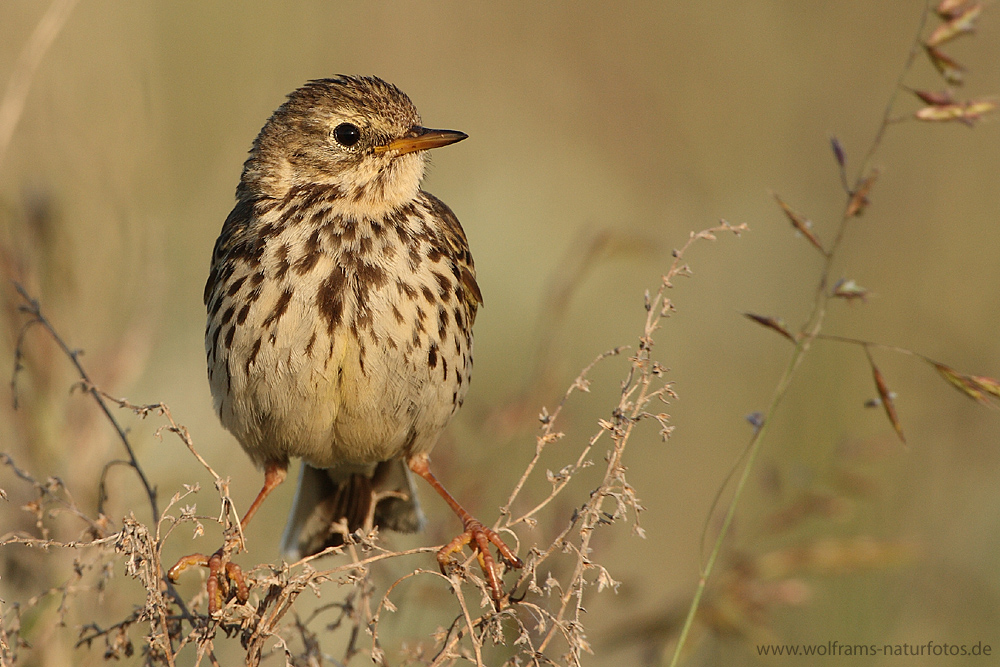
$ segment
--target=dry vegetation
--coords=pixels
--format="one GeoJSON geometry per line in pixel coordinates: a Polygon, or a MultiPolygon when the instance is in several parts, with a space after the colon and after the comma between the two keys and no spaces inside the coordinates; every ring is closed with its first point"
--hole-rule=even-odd
{"type": "MultiPolygon", "coordinates": [[[[674,311],[668,291],[690,271],[685,258],[692,244],[746,231],[745,226],[724,223],[693,235],[677,250],[658,287],[644,296],[645,320],[638,326],[636,342],[604,352],[583,370],[551,411],[541,406],[534,452],[508,496],[493,527],[515,543],[525,569],[506,577],[512,603],[497,612],[472,558],[446,574],[427,568],[438,546],[392,551],[374,530],[356,532],[346,545],[296,563],[265,563],[250,569],[251,597],[245,605],[232,598],[218,614],[208,615],[203,591],[186,600],[165,577],[164,545],[203,534],[205,524],[217,522],[228,536],[239,529],[227,479],[202,458],[182,419],[163,404],[139,404],[113,397],[93,382],[85,358],[72,345],[72,333],[57,329],[47,317],[49,305],[33,300],[34,287],[51,277],[27,270],[21,252],[47,253],[45,227],[53,222],[43,213],[21,223],[35,241],[26,248],[1,248],[5,317],[15,358],[6,416],[13,439],[0,455],[0,551],[8,599],[0,601],[0,665],[71,662],[78,651],[101,652],[107,660],[130,658],[152,665],[219,664],[222,644],[239,644],[248,664],[445,664],[579,665],[594,649],[584,612],[590,597],[620,585],[594,548],[593,536],[617,523],[642,537],[640,492],[627,483],[626,453],[636,429],[650,429],[666,441],[674,428],[666,407],[674,395],[666,364],[653,356],[656,333],[674,311]],[[153,422],[171,455],[197,457],[219,492],[218,513],[199,515],[191,503],[199,484],[167,491],[147,475],[134,450],[129,426],[134,416],[153,422]],[[591,433],[564,433],[562,407],[588,388],[591,368],[601,363],[621,363],[621,383],[616,404],[605,406],[591,433]],[[388,619],[404,607],[421,604],[411,596],[415,577],[451,593],[438,630],[429,636],[401,637],[388,619]],[[82,464],[71,481],[45,476],[46,457],[59,447],[75,447],[82,464]],[[110,495],[142,499],[124,516],[104,514],[110,495]],[[388,580],[374,576],[389,561],[404,562],[411,571],[388,580]],[[586,468],[597,468],[596,484],[575,483],[586,468]],[[547,467],[557,441],[562,465],[547,467]],[[318,598],[319,604],[302,605],[303,597],[318,598]]],[[[837,575],[892,566],[915,556],[912,544],[860,535],[794,541],[798,526],[808,517],[835,518],[851,498],[870,497],[870,482],[860,470],[859,455],[848,453],[832,469],[829,489],[805,490],[760,520],[763,532],[787,536],[786,545],[760,554],[743,553],[734,544],[734,520],[750,475],[765,473],[758,460],[773,413],[782,402],[801,363],[817,340],[862,348],[870,364],[879,406],[902,442],[903,429],[889,381],[875,364],[874,353],[901,352],[928,363],[960,392],[983,404],[1000,401],[1000,383],[990,377],[965,374],[915,352],[823,332],[830,300],[866,301],[868,291],[851,280],[834,281],[832,271],[841,243],[865,211],[878,180],[872,160],[886,132],[904,120],[973,124],[996,106],[989,98],[958,100],[952,94],[908,90],[905,78],[924,54],[952,89],[962,84],[963,68],[941,50],[954,38],[972,32],[983,3],[944,1],[929,7],[872,146],[849,177],[849,155],[836,139],[832,146],[846,196],[838,224],[819,230],[797,208],[776,196],[781,214],[823,260],[810,316],[794,327],[771,315],[746,314],[751,320],[786,338],[793,351],[766,411],[750,416],[754,434],[728,480],[720,480],[721,518],[706,521],[706,556],[693,599],[647,619],[626,619],[607,651],[623,643],[647,645],[650,664],[679,663],[698,641],[695,630],[757,641],[772,639],[768,619],[775,608],[806,603],[811,592],[803,574],[837,575]],[[904,117],[900,99],[912,92],[924,105],[904,117]]],[[[101,377],[114,377],[129,353],[127,329],[97,357],[101,377]]]]}

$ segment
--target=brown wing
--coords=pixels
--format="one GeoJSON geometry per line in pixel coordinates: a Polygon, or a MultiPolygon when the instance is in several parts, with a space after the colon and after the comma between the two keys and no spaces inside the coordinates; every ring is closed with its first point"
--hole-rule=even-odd
{"type": "Polygon", "coordinates": [[[476,280],[474,263],[466,235],[457,217],[445,203],[427,192],[421,192],[430,210],[441,223],[440,231],[444,245],[442,249],[453,262],[453,270],[457,279],[457,289],[459,298],[467,304],[471,325],[474,321],[478,305],[484,303],[481,291],[476,280]]]}
{"type": "Polygon", "coordinates": [[[246,231],[253,214],[253,202],[241,198],[230,213],[225,222],[213,250],[211,266],[204,293],[204,302],[207,306],[212,296],[221,285],[227,282],[233,271],[234,254],[240,259],[247,259],[247,255],[254,255],[255,249],[250,247],[253,243],[248,243],[246,231]]]}

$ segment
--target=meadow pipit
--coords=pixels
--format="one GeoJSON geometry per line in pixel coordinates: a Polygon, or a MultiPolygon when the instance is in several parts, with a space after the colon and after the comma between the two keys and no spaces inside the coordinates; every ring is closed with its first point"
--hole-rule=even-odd
{"type": "MultiPolygon", "coordinates": [[[[437,554],[442,570],[467,543],[475,550],[498,606],[504,596],[490,542],[511,567],[522,564],[497,534],[473,518],[439,483],[429,469],[429,452],[466,395],[472,368],[472,327],[481,297],[465,233],[449,206],[420,188],[428,150],[466,139],[464,132],[424,129],[414,104],[398,88],[378,78],[340,76],[311,82],[290,94],[262,128],[244,165],[234,207],[216,241],[204,297],[208,312],[206,344],[210,385],[219,418],[265,474],[264,486],[240,523],[244,529],[266,496],[285,479],[290,456],[304,459],[294,505],[283,541],[284,552],[296,557],[316,553],[372,519],[375,525],[402,531],[416,531],[423,522],[409,473],[425,478],[461,518],[465,531],[437,554]]],[[[169,571],[172,578],[190,564],[209,566],[209,610],[217,609],[233,579],[237,596],[245,600],[247,590],[225,547],[209,558],[197,554],[182,560],[169,571]]]]}

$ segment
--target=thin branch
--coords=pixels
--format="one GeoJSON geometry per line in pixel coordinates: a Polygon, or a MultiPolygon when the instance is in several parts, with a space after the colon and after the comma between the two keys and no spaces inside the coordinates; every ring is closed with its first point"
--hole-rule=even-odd
{"type": "Polygon", "coordinates": [[[71,349],[49,321],[43,316],[39,302],[31,297],[20,283],[14,282],[14,286],[24,302],[20,308],[32,318],[26,326],[35,323],[44,328],[72,363],[82,381],[83,390],[92,396],[113,428],[128,454],[129,464],[135,471],[141,482],[148,498],[154,524],[160,517],[157,502],[156,493],[136,457],[132,446],[124,429],[114,417],[101,392],[97,390],[79,359],[80,351],[71,349]]]}

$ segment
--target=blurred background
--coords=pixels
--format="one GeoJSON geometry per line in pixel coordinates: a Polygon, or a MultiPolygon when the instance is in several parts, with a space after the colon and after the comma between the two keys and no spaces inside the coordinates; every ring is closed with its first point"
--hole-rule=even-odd
{"type": "MultiPolygon", "coordinates": [[[[667,407],[677,431],[665,444],[652,423],[640,429],[626,451],[627,476],[643,503],[644,540],[617,524],[595,537],[598,559],[622,585],[586,598],[590,664],[658,664],[697,581],[702,532],[714,496],[752,434],[745,415],[766,408],[791,351],[786,341],[740,316],[744,310],[781,317],[795,329],[810,310],[821,257],[788,226],[770,191],[812,219],[818,236],[831,239],[845,199],[828,142],[839,138],[852,176],[866,153],[917,30],[922,3],[736,1],[604,3],[117,2],[73,2],[36,70],[0,162],[0,235],[5,283],[0,373],[11,372],[22,315],[8,277],[22,282],[107,392],[140,403],[164,402],[190,431],[200,453],[226,477],[238,509],[247,507],[263,480],[213,414],[204,365],[202,293],[213,243],[231,207],[243,160],[257,131],[286,94],[306,81],[339,73],[374,74],[398,85],[416,104],[427,126],[464,130],[471,139],[435,154],[424,187],[452,206],[468,233],[485,302],[476,324],[476,370],[471,393],[433,457],[445,484],[488,524],[534,451],[538,412],[553,408],[580,369],[606,348],[636,344],[644,323],[643,292],[654,289],[688,234],[726,219],[751,231],[696,246],[686,257],[695,272],[669,293],[678,308],[656,337],[656,352],[680,398],[667,407]]],[[[691,650],[693,664],[753,663],[759,641],[814,643],[989,643],[1000,653],[1000,416],[960,395],[912,357],[874,352],[893,391],[909,446],[900,445],[882,411],[863,407],[877,393],[861,349],[819,342],[777,414],[691,650]]],[[[904,122],[892,126],[873,162],[883,169],[864,217],[850,227],[835,273],[873,290],[868,302],[832,302],[826,331],[911,348],[965,372],[1000,377],[1000,127],[989,119],[975,127],[904,122]]],[[[37,329],[28,337],[16,413],[4,388],[0,449],[37,477],[61,476],[83,510],[93,514],[101,468],[124,454],[87,398],[69,391],[75,375],[37,329]]],[[[210,478],[175,437],[156,438],[157,420],[138,421],[123,412],[142,464],[164,503],[185,484],[200,482],[199,513],[219,513],[210,478]]],[[[545,462],[555,470],[571,461],[615,405],[628,362],[618,358],[594,369],[592,391],[571,401],[560,429],[568,434],[545,462]]],[[[958,98],[1000,94],[1000,13],[988,7],[976,36],[959,39],[944,49],[969,70],[958,98]]],[[[9,605],[70,578],[70,566],[23,548],[7,548],[0,573],[0,597],[9,605]]],[[[5,87],[49,3],[9,0],[0,9],[0,81],[5,87]]],[[[250,528],[244,564],[273,561],[294,485],[285,484],[250,528]]],[[[389,648],[420,640],[453,617],[453,601],[436,579],[412,593],[445,609],[434,623],[405,612],[389,648]]],[[[115,522],[132,508],[144,522],[150,516],[134,474],[119,466],[108,473],[107,514],[115,522]]],[[[421,487],[431,526],[423,536],[389,538],[394,547],[446,542],[459,527],[447,509],[421,487]]],[[[33,518],[19,509],[31,491],[4,468],[0,528],[32,530],[33,518]]],[[[41,623],[24,637],[77,664],[102,659],[41,623]]],[[[142,603],[142,591],[120,571],[102,612],[142,603]]],[[[219,532],[211,525],[205,538],[173,537],[163,558],[216,548],[219,532]]],[[[912,88],[942,89],[938,73],[921,57],[904,83],[912,88]]],[[[582,477],[572,497],[541,531],[561,527],[592,486],[582,477]]],[[[903,118],[921,105],[904,93],[893,115],[903,118]]],[[[986,664],[985,660],[935,658],[911,664],[986,664]]],[[[430,559],[399,566],[432,568],[430,559]]],[[[181,586],[193,595],[196,575],[181,586]]]]}

